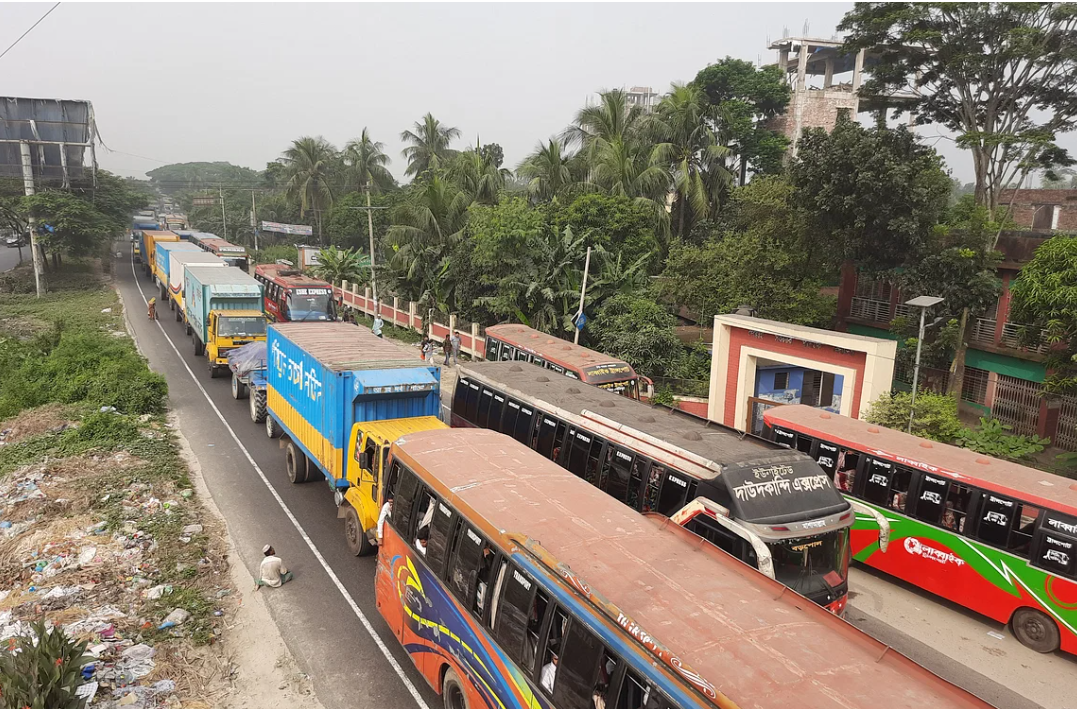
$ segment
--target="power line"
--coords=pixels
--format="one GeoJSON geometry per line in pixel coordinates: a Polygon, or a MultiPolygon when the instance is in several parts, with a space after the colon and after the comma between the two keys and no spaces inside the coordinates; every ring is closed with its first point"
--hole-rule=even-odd
{"type": "Polygon", "coordinates": [[[6,49],[0,55],[0,60],[46,18],[50,14],[62,3],[57,1],[51,8],[6,49]]]}

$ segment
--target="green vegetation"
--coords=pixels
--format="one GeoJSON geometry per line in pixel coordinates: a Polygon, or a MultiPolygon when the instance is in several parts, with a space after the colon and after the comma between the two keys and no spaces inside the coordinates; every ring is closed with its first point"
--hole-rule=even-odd
{"type": "Polygon", "coordinates": [[[53,630],[42,620],[32,624],[32,635],[12,638],[8,652],[0,652],[0,707],[7,709],[45,708],[50,709],[82,709],[87,701],[76,696],[75,692],[84,682],[81,673],[82,666],[94,659],[86,653],[87,642],[74,642],[61,630],[53,630]]]}
{"type": "Polygon", "coordinates": [[[965,430],[957,441],[959,445],[990,456],[1017,461],[1028,459],[1044,450],[1050,443],[1050,439],[1044,439],[1037,436],[1011,435],[1012,426],[1002,424],[999,420],[980,417],[980,428],[965,430]]]}

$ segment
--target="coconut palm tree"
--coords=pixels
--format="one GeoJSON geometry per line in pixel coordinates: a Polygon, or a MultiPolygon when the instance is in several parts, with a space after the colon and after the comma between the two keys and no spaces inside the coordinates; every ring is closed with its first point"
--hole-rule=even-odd
{"type": "Polygon", "coordinates": [[[566,153],[564,142],[559,139],[551,139],[546,143],[539,143],[536,148],[517,168],[517,174],[528,181],[528,191],[533,201],[540,202],[547,202],[569,194],[580,185],[579,176],[574,169],[574,156],[566,153]]]}
{"type": "Polygon", "coordinates": [[[390,160],[384,152],[384,144],[371,139],[368,129],[364,126],[360,138],[348,142],[344,150],[343,157],[346,173],[365,194],[366,199],[369,243],[369,262],[372,292],[374,300],[378,302],[378,293],[374,269],[375,246],[371,202],[371,191],[383,191],[391,187],[394,183],[392,176],[386,167],[390,160]]]}
{"type": "Polygon", "coordinates": [[[369,274],[370,262],[368,257],[355,250],[329,247],[319,251],[319,263],[312,268],[314,275],[319,278],[335,285],[339,285],[342,280],[361,285],[365,282],[365,277],[369,274]]]}
{"type": "Polygon", "coordinates": [[[566,146],[581,145],[587,153],[594,150],[597,142],[612,143],[619,140],[623,142],[635,139],[646,118],[641,106],[629,106],[626,92],[622,90],[613,90],[599,93],[599,101],[597,105],[585,107],[578,112],[573,124],[565,132],[563,136],[566,146]]]}
{"type": "Polygon", "coordinates": [[[702,90],[694,85],[673,84],[670,92],[658,105],[656,121],[651,125],[660,142],[653,149],[652,162],[670,169],[673,189],[678,203],[678,237],[684,237],[686,216],[689,206],[696,218],[705,217],[716,207],[721,196],[733,183],[733,175],[726,167],[725,160],[732,152],[720,144],[707,119],[708,102],[702,90]]]}
{"type": "Polygon", "coordinates": [[[429,112],[421,121],[415,123],[413,129],[402,132],[400,136],[401,140],[410,145],[401,152],[408,159],[408,166],[404,173],[409,176],[419,176],[431,169],[436,169],[444,165],[446,161],[454,152],[449,147],[452,141],[461,136],[461,131],[454,127],[444,126],[429,112]]]}
{"type": "Polygon", "coordinates": [[[308,211],[313,211],[317,222],[319,239],[322,244],[322,228],[323,216],[334,200],[333,180],[337,169],[337,149],[323,138],[306,136],[293,141],[292,145],[283,152],[281,159],[285,166],[285,187],[290,197],[299,201],[301,216],[306,216],[308,211]]]}
{"type": "Polygon", "coordinates": [[[491,155],[483,154],[481,147],[477,141],[475,148],[458,154],[452,161],[447,172],[448,176],[472,202],[487,205],[495,205],[506,180],[512,174],[508,169],[497,167],[491,155]]]}

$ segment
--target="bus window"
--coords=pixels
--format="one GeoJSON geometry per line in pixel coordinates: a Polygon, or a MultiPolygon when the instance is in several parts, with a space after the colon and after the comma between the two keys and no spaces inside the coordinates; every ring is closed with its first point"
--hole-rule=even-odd
{"type": "Polygon", "coordinates": [[[974,531],[976,538],[999,549],[1005,549],[1009,541],[1010,532],[1016,515],[1017,505],[1015,501],[986,492],[981,495],[981,503],[976,527],[974,531]]]}
{"type": "Polygon", "coordinates": [[[459,525],[452,555],[447,571],[449,587],[460,602],[477,614],[481,614],[492,554],[492,551],[483,539],[467,523],[459,525]]]}
{"type": "Polygon", "coordinates": [[[554,440],[554,445],[552,453],[551,460],[556,463],[561,464],[563,456],[563,448],[565,440],[565,436],[567,425],[563,422],[558,422],[554,440]]]}
{"type": "Polygon", "coordinates": [[[628,504],[635,509],[641,509],[638,498],[639,491],[641,486],[635,482],[637,476],[640,480],[647,479],[643,500],[642,511],[646,512],[653,511],[657,508],[662,479],[664,475],[665,469],[642,456],[637,456],[632,467],[632,481],[629,492],[628,504]]]}
{"type": "Polygon", "coordinates": [[[452,405],[452,411],[461,416],[465,416],[468,386],[468,379],[460,378],[457,382],[455,387],[452,405]]]}
{"type": "Polygon", "coordinates": [[[461,413],[466,420],[474,424],[477,419],[478,401],[480,397],[480,385],[473,382],[468,382],[468,388],[465,408],[461,413]]]}
{"type": "MultiPolygon", "coordinates": [[[[1038,544],[1038,548],[1033,559],[1033,565],[1059,575],[1073,577],[1077,568],[1077,542],[1070,538],[1049,531],[1043,533],[1038,544]]],[[[1051,519],[1050,513],[1048,513],[1047,520],[1051,519]]]]}
{"type": "Polygon", "coordinates": [[[901,512],[905,509],[908,491],[910,486],[912,475],[912,470],[901,467],[897,467],[892,478],[889,495],[889,501],[887,505],[890,509],[901,512]]]}
{"type": "Polygon", "coordinates": [[[791,448],[795,446],[797,437],[795,433],[778,428],[774,428],[774,441],[779,444],[791,448]]]}
{"type": "Polygon", "coordinates": [[[1015,526],[1009,541],[1008,550],[1025,558],[1029,558],[1033,532],[1041,510],[1026,503],[1021,503],[1015,526]]]}
{"type": "Polygon", "coordinates": [[[592,444],[592,437],[582,430],[573,428],[570,431],[569,439],[571,443],[571,448],[568,454],[566,467],[575,475],[582,478],[586,477],[588,458],[592,444]]]}
{"type": "Polygon", "coordinates": [[[915,510],[916,518],[934,525],[939,525],[942,519],[942,514],[946,507],[945,502],[949,485],[948,480],[925,474],[921,477],[915,510]]]}
{"type": "Polygon", "coordinates": [[[957,483],[951,483],[942,522],[943,526],[959,533],[964,533],[967,512],[972,496],[972,490],[968,486],[957,483]]]}
{"type": "Polygon", "coordinates": [[[487,337],[484,356],[487,361],[497,361],[498,359],[499,348],[500,342],[491,337],[487,337]]]}
{"type": "Polygon", "coordinates": [[[547,694],[552,695],[556,686],[556,676],[564,637],[568,629],[569,618],[560,607],[556,607],[548,632],[542,656],[540,675],[540,686],[547,694]]]}
{"type": "Polygon", "coordinates": [[[796,438],[796,449],[806,454],[810,454],[814,442],[812,438],[799,433],[796,438]]]}
{"type": "Polygon", "coordinates": [[[863,496],[866,500],[880,506],[886,506],[889,502],[889,496],[890,482],[894,467],[892,463],[877,459],[870,459],[866,471],[866,481],[864,485],[863,496]]]}
{"type": "Polygon", "coordinates": [[[595,692],[602,683],[602,676],[606,666],[612,661],[612,666],[616,667],[616,662],[600,640],[579,620],[571,620],[564,640],[561,644],[560,660],[556,665],[555,681],[553,687],[553,698],[555,706],[566,709],[593,709],[595,692]]]}
{"type": "Polygon", "coordinates": [[[530,354],[523,350],[517,350],[515,358],[518,361],[530,361],[530,354]]]}
{"type": "Polygon", "coordinates": [[[536,451],[548,458],[553,459],[553,452],[558,421],[548,415],[542,414],[540,418],[536,451]]]}
{"type": "Polygon", "coordinates": [[[545,368],[546,366],[546,361],[541,357],[536,355],[532,358],[531,362],[537,366],[545,368]]]}
{"type": "Polygon", "coordinates": [[[494,392],[492,401],[490,407],[488,423],[488,428],[500,432],[502,431],[501,424],[501,419],[505,401],[505,397],[498,393],[494,392]]]}
{"type": "Polygon", "coordinates": [[[493,397],[493,393],[491,389],[483,387],[478,403],[477,415],[474,421],[479,428],[488,428],[490,410],[493,397]]]}
{"type": "Polygon", "coordinates": [[[518,441],[530,447],[532,446],[532,434],[534,413],[532,409],[521,404],[519,416],[516,421],[515,427],[511,435],[518,441]]]}
{"type": "Polygon", "coordinates": [[[839,450],[838,446],[821,441],[819,441],[816,454],[816,459],[819,465],[829,476],[833,477],[837,470],[837,465],[839,454],[839,450]]]}
{"type": "Polygon", "coordinates": [[[633,454],[613,445],[607,446],[606,463],[600,486],[605,492],[620,502],[626,502],[630,484],[633,454]]]}
{"type": "Polygon", "coordinates": [[[520,410],[520,403],[510,398],[507,402],[504,409],[504,413],[501,421],[500,432],[510,436],[514,436],[515,429],[520,410]]]}
{"type": "Polygon", "coordinates": [[[525,650],[528,639],[528,626],[534,606],[537,585],[532,577],[506,561],[503,563],[504,579],[501,583],[501,593],[496,614],[491,613],[494,637],[509,656],[522,668],[533,667],[534,655],[533,650],[528,658],[525,650]]]}
{"type": "Polygon", "coordinates": [[[665,516],[669,516],[681,509],[685,505],[688,492],[688,482],[675,474],[669,472],[664,482],[656,511],[665,516]]]}
{"type": "Polygon", "coordinates": [[[516,349],[506,343],[502,343],[500,350],[499,361],[509,361],[515,359],[516,349]]]}
{"type": "Polygon", "coordinates": [[[426,561],[436,575],[440,576],[444,562],[451,533],[453,517],[452,509],[443,502],[439,500],[431,524],[428,542],[426,561]]]}
{"type": "Polygon", "coordinates": [[[743,552],[744,540],[705,516],[706,515],[696,515],[684,526],[688,530],[702,537],[727,553],[743,561],[745,556],[743,552]]]}
{"type": "Polygon", "coordinates": [[[655,686],[631,670],[626,670],[620,689],[616,709],[665,709],[671,705],[662,696],[655,686]]]}
{"type": "Polygon", "coordinates": [[[419,490],[419,482],[415,474],[401,465],[401,475],[397,485],[391,516],[393,525],[404,539],[410,542],[411,524],[415,499],[419,490]]]}
{"type": "Polygon", "coordinates": [[[547,362],[547,368],[559,374],[565,374],[565,370],[562,366],[555,364],[551,362],[547,362]]]}

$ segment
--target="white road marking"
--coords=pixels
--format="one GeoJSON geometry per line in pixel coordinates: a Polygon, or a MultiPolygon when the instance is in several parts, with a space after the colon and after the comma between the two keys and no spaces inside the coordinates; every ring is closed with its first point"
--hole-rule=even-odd
{"type": "MultiPolygon", "coordinates": [[[[155,322],[179,360],[246,458],[326,572],[331,580],[382,653],[398,675],[420,709],[430,709],[414,685],[404,673],[403,669],[393,656],[372,625],[296,518],[243,444],[184,359],[158,319],[155,322]]],[[[138,278],[132,257],[131,269],[140,295],[148,307],[148,302],[138,278]]]]}

